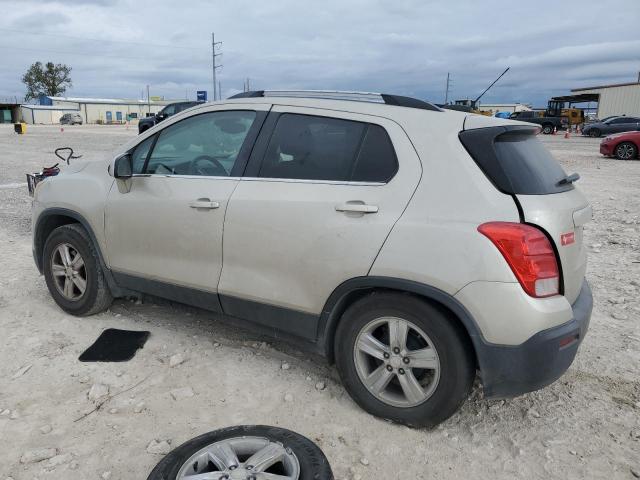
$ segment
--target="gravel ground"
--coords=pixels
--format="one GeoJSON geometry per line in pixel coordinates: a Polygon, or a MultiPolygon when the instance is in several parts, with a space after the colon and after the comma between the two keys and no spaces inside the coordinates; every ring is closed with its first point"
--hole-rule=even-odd
{"type": "Polygon", "coordinates": [[[434,430],[416,430],[377,420],[356,407],[340,384],[334,368],[316,358],[310,358],[291,348],[230,326],[211,313],[155,299],[137,303],[118,300],[108,312],[84,319],[66,315],[54,304],[32,261],[30,238],[30,201],[24,185],[24,173],[52,163],[54,147],[71,145],[87,157],[107,152],[136,134],[135,128],[86,126],[65,128],[30,125],[26,136],[14,135],[10,126],[0,126],[0,336],[5,339],[0,356],[0,479],[142,479],[169,449],[200,433],[235,424],[271,424],[293,429],[315,440],[326,453],[337,479],[509,478],[629,479],[640,478],[640,162],[603,159],[597,152],[598,140],[583,138],[541,137],[569,173],[580,172],[580,186],[594,205],[594,220],[585,231],[590,253],[588,278],[593,288],[595,304],[590,331],[572,367],[559,381],[541,391],[505,401],[486,401],[478,387],[459,413],[434,430]],[[151,338],[133,360],[125,363],[79,363],[76,357],[108,327],[151,330],[151,338]]]}

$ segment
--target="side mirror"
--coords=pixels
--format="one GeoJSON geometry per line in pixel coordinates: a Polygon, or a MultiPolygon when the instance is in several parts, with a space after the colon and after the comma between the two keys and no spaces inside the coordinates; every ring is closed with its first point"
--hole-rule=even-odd
{"type": "Polygon", "coordinates": [[[164,120],[166,118],[166,114],[160,112],[155,115],[157,120],[160,121],[164,120]]]}
{"type": "Polygon", "coordinates": [[[130,154],[126,153],[116,159],[114,166],[114,177],[118,179],[128,179],[132,177],[132,159],[130,154]]]}

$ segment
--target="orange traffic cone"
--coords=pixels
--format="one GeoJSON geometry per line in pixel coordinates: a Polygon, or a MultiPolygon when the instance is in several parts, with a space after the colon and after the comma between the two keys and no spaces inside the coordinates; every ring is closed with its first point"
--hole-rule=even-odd
{"type": "Polygon", "coordinates": [[[576,129],[576,132],[579,136],[582,132],[579,124],[576,129]]]}
{"type": "Polygon", "coordinates": [[[557,133],[557,129],[554,125],[553,133],[551,134],[556,135],[557,133]]]}
{"type": "Polygon", "coordinates": [[[568,129],[567,130],[564,135],[565,140],[566,139],[569,139],[570,137],[570,133],[568,129]]]}
{"type": "Polygon", "coordinates": [[[61,132],[64,132],[64,128],[62,126],[60,129],[61,132]]]}

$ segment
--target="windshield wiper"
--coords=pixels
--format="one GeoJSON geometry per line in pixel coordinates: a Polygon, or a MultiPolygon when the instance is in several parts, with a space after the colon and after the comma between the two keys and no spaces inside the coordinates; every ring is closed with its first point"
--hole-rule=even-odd
{"type": "Polygon", "coordinates": [[[562,179],[557,183],[557,186],[561,186],[563,185],[570,184],[580,179],[580,175],[578,173],[574,173],[570,175],[569,175],[562,179]]]}

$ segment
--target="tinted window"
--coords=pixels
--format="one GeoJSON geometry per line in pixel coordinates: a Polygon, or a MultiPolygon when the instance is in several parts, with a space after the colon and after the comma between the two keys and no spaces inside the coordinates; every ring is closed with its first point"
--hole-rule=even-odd
{"type": "Polygon", "coordinates": [[[531,131],[525,133],[521,130],[507,130],[503,127],[494,127],[468,130],[461,133],[459,137],[469,153],[483,171],[499,190],[509,194],[526,194],[530,195],[558,193],[572,189],[572,184],[559,185],[558,182],[566,177],[566,173],[540,141],[531,131]]]}
{"type": "Polygon", "coordinates": [[[176,111],[176,105],[168,105],[161,110],[161,114],[162,113],[168,116],[173,115],[176,111]]]}
{"type": "Polygon", "coordinates": [[[188,175],[229,176],[248,132],[255,118],[255,112],[249,111],[228,111],[226,112],[213,112],[189,117],[162,130],[150,156],[145,173],[168,175],[188,175]]]}
{"type": "Polygon", "coordinates": [[[361,148],[356,161],[355,166],[351,180],[365,182],[387,182],[394,176],[398,168],[397,158],[390,139],[384,128],[377,125],[370,124],[368,128],[361,148]]]}
{"type": "Polygon", "coordinates": [[[349,179],[355,156],[359,148],[366,127],[364,123],[325,117],[291,114],[282,114],[279,119],[270,141],[259,172],[259,177],[276,178],[344,181],[349,179]]]}
{"type": "Polygon", "coordinates": [[[137,146],[136,145],[135,149],[132,154],[132,162],[133,174],[141,174],[143,171],[144,165],[150,149],[153,143],[155,136],[151,136],[137,146]]]}

